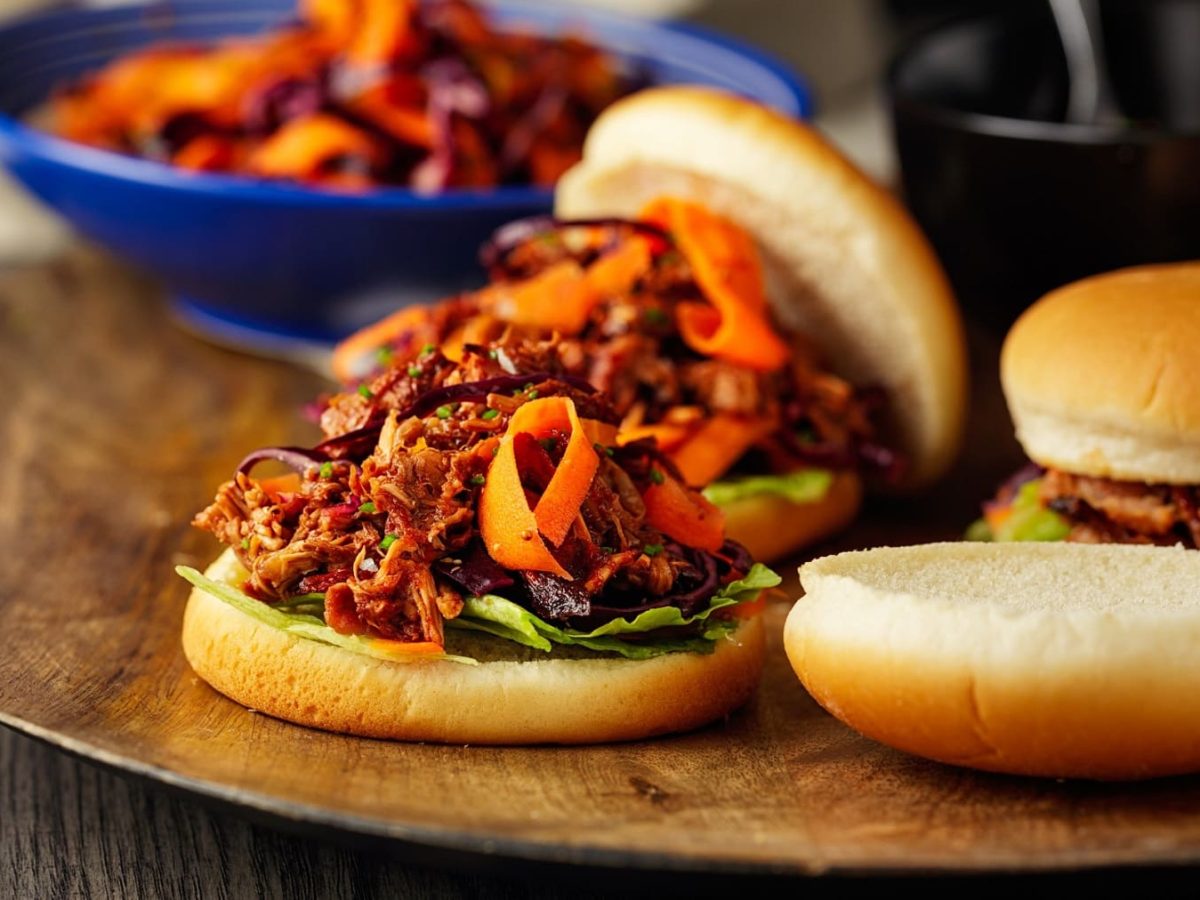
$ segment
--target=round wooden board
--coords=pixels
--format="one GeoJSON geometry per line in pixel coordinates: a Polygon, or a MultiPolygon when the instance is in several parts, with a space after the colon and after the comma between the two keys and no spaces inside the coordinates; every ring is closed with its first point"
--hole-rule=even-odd
{"type": "MultiPolygon", "coordinates": [[[[865,740],[823,713],[804,693],[778,650],[784,607],[771,609],[772,654],[762,688],[750,707],[713,728],[650,742],[582,748],[496,748],[397,744],[315,732],[245,710],[212,691],[191,672],[178,649],[178,630],[188,586],[171,572],[177,562],[203,566],[219,549],[187,523],[245,451],[258,445],[296,443],[314,436],[296,413],[322,387],[318,379],[286,365],[249,359],[208,347],[172,327],[154,290],[108,263],[81,252],[51,267],[29,269],[0,279],[0,380],[6,386],[7,412],[0,420],[0,547],[0,597],[6,648],[0,659],[0,722],[102,763],[300,826],[503,861],[521,860],[703,872],[810,873],[982,872],[1200,863],[1200,779],[1184,778],[1127,786],[994,777],[917,760],[865,740]]],[[[1016,457],[994,383],[994,349],[983,343],[968,462],[934,497],[876,505],[842,545],[909,542],[953,535],[1016,457]]]]}

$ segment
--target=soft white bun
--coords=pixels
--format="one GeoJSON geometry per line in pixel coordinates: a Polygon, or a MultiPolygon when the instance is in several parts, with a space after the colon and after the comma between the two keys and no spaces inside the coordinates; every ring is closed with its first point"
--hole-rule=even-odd
{"type": "Polygon", "coordinates": [[[1051,292],[1023,314],[1006,339],[1001,358],[1002,381],[1019,440],[1030,457],[1041,464],[1077,473],[1125,480],[1187,484],[1200,484],[1200,262],[1132,268],[1090,278],[1051,292]]]}
{"type": "MultiPolygon", "coordinates": [[[[478,666],[442,661],[400,663],[374,659],[274,629],[195,588],[185,611],[182,640],[185,655],[196,673],[223,694],[250,708],[293,722],[327,730],[393,739],[486,744],[593,743],[641,738],[699,727],[734,711],[751,696],[761,676],[765,644],[761,616],[747,621],[710,655],[679,653],[638,661],[608,658],[481,662],[478,666]]],[[[229,550],[208,569],[208,577],[237,586],[245,575],[229,550]]],[[[503,652],[503,642],[487,641],[503,652]]]]}
{"type": "Polygon", "coordinates": [[[583,160],[560,180],[556,192],[556,213],[563,217],[635,216],[647,201],[663,194],[695,198],[753,233],[763,258],[772,306],[783,325],[812,335],[834,369],[860,385],[882,385],[889,393],[888,437],[911,458],[908,483],[913,487],[933,480],[951,464],[960,442],[966,399],[966,362],[959,312],[942,270],[921,232],[897,201],[858,170],[814,130],[758,105],[708,88],[668,87],[643,91],[608,108],[593,125],[585,143],[583,160]]]}
{"type": "Polygon", "coordinates": [[[964,542],[844,553],[814,561],[800,569],[804,595],[787,618],[784,640],[788,658],[810,694],[828,711],[863,734],[899,749],[944,762],[999,772],[1062,777],[1130,779],[1200,771],[1200,553],[1177,548],[1118,545],[1034,544],[973,544],[964,542]]]}
{"type": "Polygon", "coordinates": [[[719,505],[725,515],[726,535],[746,547],[755,560],[769,562],[790,556],[802,548],[832,535],[849,525],[859,510],[862,494],[861,480],[854,472],[838,472],[825,496],[814,502],[796,503],[777,495],[759,495],[719,505]]]}

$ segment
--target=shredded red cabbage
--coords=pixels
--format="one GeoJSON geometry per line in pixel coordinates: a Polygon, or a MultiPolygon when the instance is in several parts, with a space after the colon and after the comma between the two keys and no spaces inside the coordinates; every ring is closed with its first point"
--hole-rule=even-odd
{"type": "Polygon", "coordinates": [[[253,451],[240,462],[236,471],[247,475],[258,463],[268,460],[275,460],[301,473],[311,468],[319,466],[331,458],[316,448],[311,450],[297,447],[269,447],[253,451]]]}
{"type": "Polygon", "coordinates": [[[497,594],[501,591],[514,585],[515,580],[511,573],[493,560],[476,540],[462,554],[454,558],[443,558],[435,563],[435,568],[446,577],[457,584],[470,596],[480,596],[486,594],[497,594]]]}
{"type": "Polygon", "coordinates": [[[510,173],[519,168],[529,156],[535,140],[562,112],[569,98],[569,91],[563,83],[548,82],[530,108],[515,122],[506,135],[499,160],[503,172],[510,173]]]}
{"type": "Polygon", "coordinates": [[[313,448],[312,452],[326,459],[338,459],[363,460],[373,452],[378,442],[380,432],[387,415],[383,411],[377,411],[371,415],[363,426],[355,430],[324,441],[313,448]]]}
{"type": "Polygon", "coordinates": [[[490,107],[488,93],[475,75],[462,60],[448,57],[433,61],[421,69],[421,76],[428,89],[428,112],[433,126],[435,145],[427,158],[413,169],[411,184],[418,192],[437,193],[449,187],[454,173],[455,150],[453,122],[456,114],[473,120],[486,116],[490,107]]]}
{"type": "Polygon", "coordinates": [[[329,100],[328,81],[326,72],[319,72],[310,77],[289,77],[278,79],[256,90],[247,97],[245,103],[245,127],[250,134],[261,137],[270,135],[286,122],[312,114],[323,108],[329,100]]]}

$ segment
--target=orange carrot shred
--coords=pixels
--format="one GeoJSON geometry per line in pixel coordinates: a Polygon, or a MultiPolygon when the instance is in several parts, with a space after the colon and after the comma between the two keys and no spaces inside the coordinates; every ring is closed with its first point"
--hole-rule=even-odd
{"type": "Polygon", "coordinates": [[[361,20],[347,53],[348,60],[358,64],[381,64],[390,62],[405,52],[413,44],[412,26],[413,4],[407,0],[359,0],[358,6],[361,20]]]}
{"type": "Polygon", "coordinates": [[[172,158],[172,163],[183,169],[191,171],[217,171],[230,168],[235,161],[235,147],[231,140],[213,135],[202,135],[187,142],[172,158]]]}
{"type": "Polygon", "coordinates": [[[435,142],[434,125],[426,110],[422,107],[397,105],[386,93],[386,85],[380,85],[365,91],[349,101],[349,107],[378,126],[400,142],[421,147],[432,148],[435,142]]]}
{"type": "Polygon", "coordinates": [[[256,174],[270,178],[310,179],[318,174],[321,166],[333,158],[345,156],[360,157],[372,162],[379,158],[379,146],[369,135],[333,116],[320,113],[289,121],[259,146],[250,156],[248,162],[249,168],[256,174]]]}
{"type": "Polygon", "coordinates": [[[659,450],[668,453],[682,444],[688,437],[691,430],[688,426],[664,423],[649,425],[640,425],[621,429],[618,438],[618,442],[622,447],[639,439],[650,437],[655,439],[659,450]]]}
{"type": "Polygon", "coordinates": [[[600,444],[606,447],[619,443],[616,426],[595,419],[580,419],[584,434],[588,440],[594,444],[600,444]]]}
{"type": "Polygon", "coordinates": [[[372,648],[390,655],[401,656],[417,656],[440,655],[445,652],[444,645],[430,641],[422,641],[414,642],[383,638],[370,638],[369,643],[372,648]]]}
{"type": "Polygon", "coordinates": [[[335,347],[331,357],[331,366],[335,377],[344,383],[349,383],[368,374],[372,366],[374,355],[382,348],[388,347],[399,337],[407,332],[418,332],[431,324],[430,310],[422,305],[403,308],[347,337],[335,347]]]}
{"type": "Polygon", "coordinates": [[[655,482],[650,484],[643,496],[646,506],[646,521],[654,528],[685,545],[715,552],[724,544],[724,515],[721,510],[698,493],[687,488],[663,472],[661,483],[655,482]]]}
{"type": "Polygon", "coordinates": [[[574,260],[561,260],[532,278],[516,283],[495,285],[484,290],[482,297],[486,306],[491,306],[498,318],[513,324],[571,335],[576,334],[584,328],[595,304],[600,298],[581,267],[574,260]]]}
{"type": "Polygon", "coordinates": [[[667,229],[690,265],[696,282],[711,306],[692,303],[681,304],[677,310],[678,325],[684,341],[697,352],[760,371],[772,371],[784,365],[790,354],[788,346],[773,330],[768,319],[765,288],[757,250],[748,234],[729,221],[714,214],[699,204],[671,197],[659,197],[644,208],[640,217],[667,229]]]}
{"type": "Polygon", "coordinates": [[[622,243],[614,250],[597,259],[586,271],[586,279],[599,296],[621,295],[629,292],[643,275],[650,269],[652,256],[649,242],[641,235],[633,235],[622,243]]]}
{"type": "Polygon", "coordinates": [[[527,402],[514,413],[487,475],[479,502],[479,526],[485,547],[494,560],[509,569],[550,572],[568,580],[572,578],[552,555],[542,538],[542,534],[556,545],[561,544],[575,522],[599,464],[599,459],[570,398],[550,397],[527,402]],[[571,431],[566,450],[549,483],[535,507],[531,509],[517,466],[514,438],[520,432],[543,437],[556,431],[571,431]]]}
{"type": "Polygon", "coordinates": [[[669,455],[689,485],[704,486],[721,476],[758,441],[775,429],[775,423],[769,420],[752,420],[726,414],[716,414],[703,422],[686,441],[669,450],[669,455]]]}
{"type": "Polygon", "coordinates": [[[300,476],[295,472],[275,477],[259,479],[258,484],[274,501],[278,502],[280,493],[292,493],[300,490],[301,484],[300,476]]]}
{"type": "Polygon", "coordinates": [[[651,266],[650,244],[643,238],[635,235],[585,269],[573,260],[562,260],[550,266],[536,276],[517,283],[494,285],[483,292],[484,303],[493,308],[498,318],[513,324],[573,335],[583,331],[596,304],[605,297],[627,293],[651,266]]]}

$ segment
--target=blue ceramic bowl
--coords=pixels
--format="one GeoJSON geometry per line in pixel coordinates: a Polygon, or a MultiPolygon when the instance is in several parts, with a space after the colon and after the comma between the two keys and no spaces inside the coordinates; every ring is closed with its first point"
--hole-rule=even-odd
{"type": "MultiPolygon", "coordinates": [[[[294,0],[179,0],[132,7],[50,12],[0,27],[0,163],[83,234],[161,278],[186,318],[214,337],[265,350],[332,340],[403,304],[441,296],[480,283],[476,248],[497,226],[509,220],[550,210],[552,192],[534,187],[505,187],[488,191],[458,190],[431,197],[395,187],[352,195],[228,176],[188,174],[155,162],[129,158],[63,141],[22,124],[21,117],[46,100],[55,87],[130,50],[160,41],[201,42],[273,28],[293,16],[294,0]]],[[[782,64],[748,47],[689,26],[649,22],[573,7],[566,9],[506,2],[494,11],[497,22],[549,33],[580,29],[611,52],[642,68],[654,83],[700,83],[727,88],[802,118],[811,111],[804,84],[782,64]]]]}

